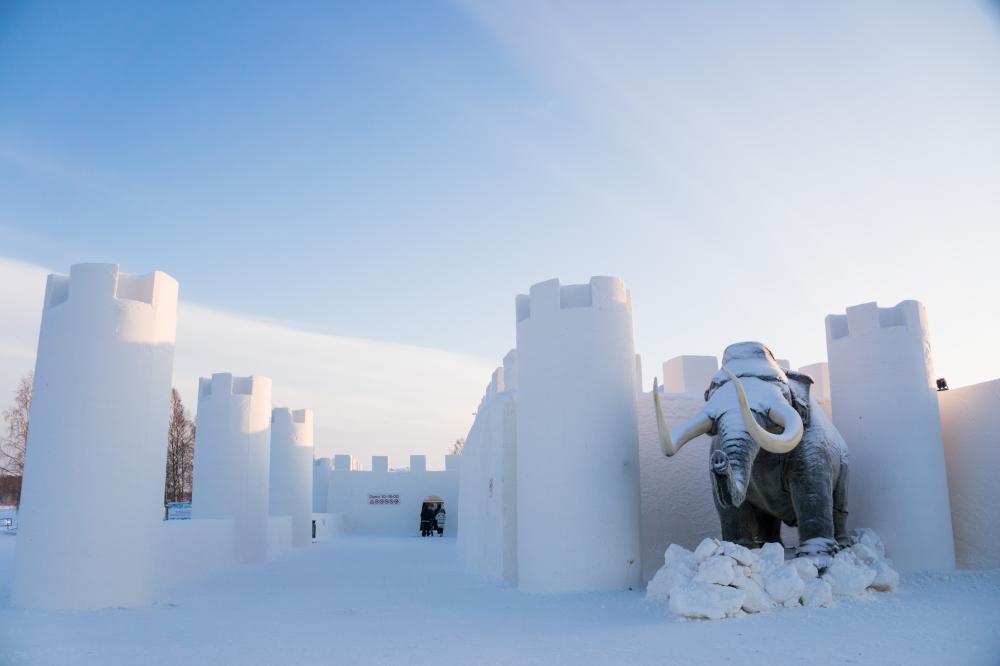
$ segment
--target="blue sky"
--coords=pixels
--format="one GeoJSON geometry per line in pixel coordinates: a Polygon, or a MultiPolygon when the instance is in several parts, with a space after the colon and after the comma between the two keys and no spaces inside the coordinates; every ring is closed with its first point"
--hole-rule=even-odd
{"type": "Polygon", "coordinates": [[[660,361],[678,354],[717,354],[732,340],[762,339],[798,366],[825,358],[824,316],[859,302],[919,299],[928,307],[939,372],[958,385],[1000,376],[1000,361],[991,349],[999,323],[996,225],[1000,217],[1000,21],[994,4],[957,2],[807,4],[519,2],[333,3],[4,3],[0,8],[0,256],[63,271],[78,261],[113,261],[130,271],[165,270],[179,278],[184,301],[298,329],[443,350],[495,363],[514,342],[513,296],[550,277],[578,283],[597,273],[622,276],[634,295],[637,350],[644,355],[647,384],[660,361]]]}

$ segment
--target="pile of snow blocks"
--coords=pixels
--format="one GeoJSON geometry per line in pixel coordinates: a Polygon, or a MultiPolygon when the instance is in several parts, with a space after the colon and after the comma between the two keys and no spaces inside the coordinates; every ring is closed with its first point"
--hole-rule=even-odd
{"type": "Polygon", "coordinates": [[[665,552],[665,563],[648,584],[646,598],[655,602],[668,602],[671,612],[687,618],[720,619],[747,613],[765,612],[778,607],[827,607],[833,605],[835,597],[854,597],[867,594],[869,590],[887,592],[897,588],[899,575],[885,556],[884,546],[875,532],[869,529],[853,531],[851,545],[830,556],[802,556],[786,561],[784,548],[778,543],[767,543],[762,548],[752,550],[734,543],[705,538],[693,552],[672,543],[665,552]]]}

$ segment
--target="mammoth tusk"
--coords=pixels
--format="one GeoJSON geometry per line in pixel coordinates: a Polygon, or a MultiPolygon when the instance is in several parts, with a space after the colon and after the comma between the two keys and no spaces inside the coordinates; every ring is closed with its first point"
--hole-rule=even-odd
{"type": "Polygon", "coordinates": [[[738,398],[740,410],[744,425],[752,439],[763,449],[771,453],[780,454],[787,453],[795,448],[801,440],[804,430],[804,426],[801,418],[791,406],[783,403],[770,408],[768,415],[773,421],[785,429],[781,434],[774,434],[767,431],[758,424],[751,411],[742,382],[728,368],[722,367],[724,371],[733,382],[738,398]]]}
{"type": "Polygon", "coordinates": [[[673,456],[689,441],[700,435],[707,433],[712,428],[712,420],[703,409],[689,419],[680,426],[677,439],[673,439],[663,415],[661,402],[659,397],[658,382],[654,377],[653,394],[657,427],[661,449],[666,457],[673,456]]]}

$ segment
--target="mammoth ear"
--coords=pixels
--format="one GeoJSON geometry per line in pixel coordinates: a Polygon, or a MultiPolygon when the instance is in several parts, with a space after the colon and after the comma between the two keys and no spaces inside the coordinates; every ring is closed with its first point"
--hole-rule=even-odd
{"type": "MultiPolygon", "coordinates": [[[[712,381],[709,387],[704,391],[704,399],[706,403],[710,400],[715,391],[723,384],[715,381],[712,381]]],[[[716,414],[712,414],[713,417],[712,422],[712,426],[706,434],[713,437],[718,433],[717,422],[715,418],[716,414]]],[[[705,409],[709,409],[707,405],[705,409]]]]}
{"type": "Polygon", "coordinates": [[[724,382],[719,382],[713,379],[709,387],[705,390],[704,395],[704,399],[707,403],[711,397],[715,392],[724,382]]]}
{"type": "Polygon", "coordinates": [[[814,382],[812,378],[805,374],[795,371],[785,371],[788,380],[793,406],[801,417],[805,426],[808,426],[810,421],[810,387],[814,382]]]}

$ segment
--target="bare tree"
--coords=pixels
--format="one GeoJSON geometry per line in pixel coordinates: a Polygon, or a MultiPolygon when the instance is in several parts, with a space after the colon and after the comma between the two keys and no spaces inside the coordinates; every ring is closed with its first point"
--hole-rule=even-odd
{"type": "Polygon", "coordinates": [[[29,372],[21,378],[15,396],[13,405],[2,413],[6,425],[0,440],[0,475],[15,478],[14,484],[13,497],[15,504],[19,505],[21,481],[23,477],[24,459],[27,441],[30,410],[32,396],[33,372],[29,372]]]}
{"type": "Polygon", "coordinates": [[[168,448],[164,502],[185,502],[191,500],[195,436],[195,424],[188,416],[177,389],[172,389],[171,398],[171,411],[168,429],[168,448]]]}
{"type": "Polygon", "coordinates": [[[450,450],[450,453],[456,455],[460,455],[463,453],[465,444],[465,438],[464,437],[456,439],[450,450]]]}

